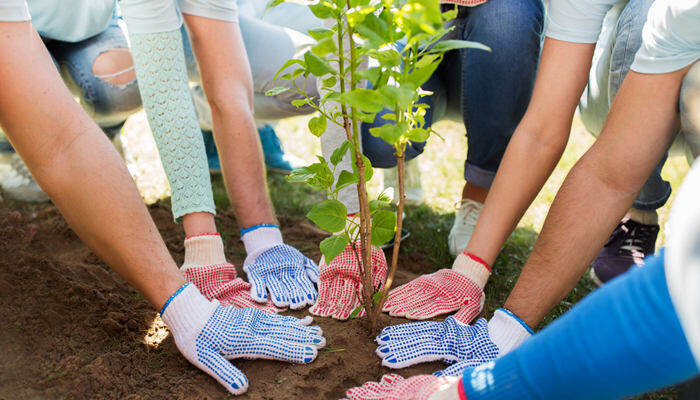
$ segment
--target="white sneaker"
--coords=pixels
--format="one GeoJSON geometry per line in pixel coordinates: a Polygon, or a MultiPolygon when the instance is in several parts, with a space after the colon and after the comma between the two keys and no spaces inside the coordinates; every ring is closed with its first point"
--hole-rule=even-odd
{"type": "Polygon", "coordinates": [[[19,156],[15,153],[4,153],[0,155],[0,186],[8,198],[29,202],[41,202],[48,201],[49,197],[46,195],[35,181],[19,156]]]}
{"type": "Polygon", "coordinates": [[[448,237],[448,244],[450,253],[453,257],[457,257],[466,247],[472,235],[482,208],[484,204],[468,199],[462,200],[458,205],[454,223],[448,237]]]}

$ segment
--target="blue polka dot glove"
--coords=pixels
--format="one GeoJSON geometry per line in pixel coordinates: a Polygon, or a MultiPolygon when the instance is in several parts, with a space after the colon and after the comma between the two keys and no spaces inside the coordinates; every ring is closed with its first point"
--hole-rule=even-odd
{"type": "Polygon", "coordinates": [[[268,300],[268,290],[273,303],[280,308],[288,306],[292,309],[299,309],[314,304],[317,297],[317,290],[314,283],[318,282],[319,270],[318,265],[294,248],[283,243],[278,228],[264,227],[246,233],[242,236],[248,255],[244,263],[244,269],[251,285],[251,295],[254,300],[263,303],[268,300]]]}
{"type": "Polygon", "coordinates": [[[172,333],[177,347],[187,360],[214,378],[232,394],[237,395],[245,392],[248,387],[248,381],[244,374],[227,360],[242,358],[249,359],[270,359],[298,363],[310,363],[317,355],[317,349],[326,345],[320,326],[308,326],[312,322],[311,317],[300,319],[289,316],[272,315],[253,308],[241,309],[229,306],[221,306],[217,299],[210,303],[193,284],[186,284],[171,297],[161,311],[162,318],[172,333]]]}
{"type": "Polygon", "coordinates": [[[375,352],[383,359],[382,364],[390,368],[402,368],[419,363],[439,360],[451,363],[465,361],[474,366],[490,361],[516,347],[532,333],[529,327],[507,310],[499,309],[488,323],[482,318],[473,325],[467,325],[450,316],[444,322],[421,322],[402,324],[385,328],[376,339],[380,345],[375,352]]]}

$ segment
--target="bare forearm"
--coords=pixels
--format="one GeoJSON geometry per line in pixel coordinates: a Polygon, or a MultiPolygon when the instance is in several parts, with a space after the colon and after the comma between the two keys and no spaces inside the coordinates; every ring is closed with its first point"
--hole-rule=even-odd
{"type": "Polygon", "coordinates": [[[576,284],[611,232],[629,207],[648,176],[660,159],[678,130],[677,104],[681,80],[686,71],[677,71],[671,74],[647,75],[630,72],[617,97],[599,139],[569,173],[551,208],[532,254],[506,303],[506,307],[532,326],[536,326],[544,317],[576,284]]]}
{"type": "Polygon", "coordinates": [[[551,39],[546,39],[531,102],[507,149],[483,208],[475,230],[466,251],[477,255],[490,264],[494,262],[502,246],[542,187],[559,160],[566,146],[573,116],[581,94],[587,83],[593,45],[569,43],[551,39]]]}
{"type": "Polygon", "coordinates": [[[0,93],[0,123],[15,147],[43,189],[47,192],[73,229],[94,252],[143,293],[154,306],[160,307],[184,281],[177,269],[146,209],[126,168],[114,149],[101,131],[73,99],[61,80],[42,42],[29,23],[0,23],[0,58],[4,60],[0,68],[0,78],[3,82],[3,89],[0,93]]]}
{"type": "Polygon", "coordinates": [[[203,87],[211,107],[215,140],[220,154],[224,177],[228,193],[240,224],[244,226],[275,222],[266,184],[263,156],[253,116],[252,100],[253,96],[252,78],[238,24],[189,15],[184,16],[192,35],[192,44],[200,69],[203,87]]]}
{"type": "Polygon", "coordinates": [[[550,175],[560,158],[566,146],[569,125],[560,132],[555,143],[544,143],[525,129],[515,133],[509,145],[479,218],[476,229],[465,251],[477,255],[490,265],[494,263],[503,245],[518,223],[550,175]]]}

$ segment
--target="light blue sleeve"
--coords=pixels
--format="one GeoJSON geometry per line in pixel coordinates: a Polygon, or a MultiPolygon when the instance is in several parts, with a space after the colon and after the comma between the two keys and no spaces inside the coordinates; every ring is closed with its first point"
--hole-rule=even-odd
{"type": "Polygon", "coordinates": [[[236,0],[179,0],[179,5],[182,13],[231,22],[238,22],[238,8],[236,0]]]}
{"type": "Polygon", "coordinates": [[[642,36],[642,44],[630,69],[642,73],[666,73],[679,70],[694,62],[700,58],[700,0],[656,0],[651,6],[642,36]]]}
{"type": "Polygon", "coordinates": [[[119,5],[126,23],[129,34],[143,34],[168,32],[176,30],[182,25],[182,17],[175,4],[174,0],[120,0],[119,5]]]}
{"type": "Polygon", "coordinates": [[[624,398],[681,382],[697,375],[699,371],[671,300],[665,276],[663,253],[659,256],[647,258],[645,266],[637,268],[612,281],[591,294],[563,316],[536,335],[525,341],[519,348],[494,361],[472,369],[465,370],[462,382],[468,400],[495,400],[516,399],[520,400],[589,399],[603,400],[624,398]]]}
{"type": "Polygon", "coordinates": [[[126,21],[127,27],[130,33],[141,34],[170,32],[179,28],[182,24],[182,13],[231,22],[237,22],[237,0],[120,0],[119,4],[126,21]]]}
{"type": "Polygon", "coordinates": [[[44,0],[31,0],[28,4],[33,26],[42,37],[67,42],[76,42],[84,40],[103,32],[109,25],[115,12],[116,0],[72,0],[68,1],[44,0]]]}
{"type": "Polygon", "coordinates": [[[27,5],[26,0],[3,0],[0,3],[0,22],[17,22],[28,21],[31,19],[27,5]]]}
{"type": "Polygon", "coordinates": [[[608,10],[614,6],[619,0],[550,0],[547,13],[546,36],[555,39],[569,42],[582,43],[596,43],[601,30],[603,21],[608,10]]]}

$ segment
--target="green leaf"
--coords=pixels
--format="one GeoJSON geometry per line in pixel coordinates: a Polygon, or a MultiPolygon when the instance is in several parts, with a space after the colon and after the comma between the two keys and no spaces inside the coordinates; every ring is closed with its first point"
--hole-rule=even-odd
{"type": "Polygon", "coordinates": [[[332,233],[342,231],[345,227],[347,212],[346,207],[339,200],[329,199],[314,205],[307,215],[308,218],[321,228],[332,233]]]}
{"type": "Polygon", "coordinates": [[[291,104],[296,107],[298,108],[303,106],[309,104],[309,99],[305,99],[295,99],[291,101],[291,104]]]}
{"type": "Polygon", "coordinates": [[[307,166],[307,169],[315,174],[311,179],[307,180],[307,184],[308,184],[313,188],[320,191],[326,191],[332,188],[333,182],[333,174],[324,159],[322,162],[312,164],[307,166]]]}
{"type": "Polygon", "coordinates": [[[310,119],[308,123],[308,127],[310,131],[314,136],[318,137],[322,136],[325,131],[327,126],[327,122],[325,117],[320,115],[314,117],[310,119]]]}
{"type": "Polygon", "coordinates": [[[315,16],[320,19],[324,19],[333,17],[333,10],[325,5],[322,1],[317,4],[312,4],[308,6],[308,7],[315,16]]]}
{"type": "Polygon", "coordinates": [[[289,90],[289,88],[284,86],[278,86],[266,92],[266,96],[275,96],[288,90],[289,90]]]}
{"type": "Polygon", "coordinates": [[[326,87],[330,87],[328,88],[335,86],[337,79],[335,76],[331,76],[322,80],[322,86],[326,87]]]}
{"type": "Polygon", "coordinates": [[[339,175],[335,188],[337,191],[349,185],[357,183],[358,179],[356,174],[346,170],[342,170],[339,175]]]}
{"type": "Polygon", "coordinates": [[[379,94],[383,97],[384,103],[388,106],[398,107],[402,109],[406,109],[410,107],[411,103],[417,98],[417,94],[415,90],[416,86],[412,87],[405,85],[400,87],[392,86],[384,86],[378,89],[379,94]]]}
{"type": "Polygon", "coordinates": [[[400,65],[402,61],[402,57],[397,51],[392,48],[392,49],[385,50],[377,52],[371,52],[370,55],[378,61],[383,67],[388,68],[395,67],[400,65]]]}
{"type": "Polygon", "coordinates": [[[363,305],[360,305],[357,307],[350,313],[349,318],[349,319],[353,319],[357,317],[359,315],[363,308],[363,305]]]}
{"type": "Polygon", "coordinates": [[[371,232],[372,238],[372,244],[377,246],[385,243],[391,240],[394,236],[396,225],[396,214],[392,211],[387,209],[383,209],[378,211],[373,215],[372,220],[371,232]]]}
{"type": "Polygon", "coordinates": [[[441,58],[440,54],[427,54],[420,59],[416,64],[416,66],[412,69],[407,78],[404,82],[409,83],[415,87],[419,87],[425,83],[429,79],[440,64],[441,58]]]}
{"type": "Polygon", "coordinates": [[[305,166],[300,168],[295,169],[286,177],[287,181],[292,182],[305,182],[312,178],[316,176],[316,172],[305,166]]]}
{"type": "Polygon", "coordinates": [[[410,140],[414,142],[424,142],[428,139],[430,134],[430,130],[418,128],[410,129],[406,136],[410,140]]]}
{"type": "Polygon", "coordinates": [[[265,8],[263,12],[263,15],[270,9],[286,1],[284,0],[271,0],[269,1],[268,1],[265,8]]]}
{"type": "Polygon", "coordinates": [[[368,40],[373,48],[378,48],[385,44],[390,42],[391,40],[390,30],[387,22],[373,14],[367,14],[360,25],[356,27],[356,30],[363,38],[368,40]]]}
{"type": "Polygon", "coordinates": [[[331,236],[323,240],[320,244],[320,249],[324,257],[326,264],[330,264],[333,259],[343,252],[350,240],[350,239],[344,231],[342,234],[336,235],[331,236]]]}
{"type": "Polygon", "coordinates": [[[365,174],[365,181],[370,181],[373,175],[373,168],[369,159],[364,155],[362,155],[362,158],[365,169],[364,176],[365,174]]]}
{"type": "Polygon", "coordinates": [[[328,37],[329,38],[324,38],[317,42],[311,49],[312,52],[320,57],[327,55],[329,53],[337,51],[337,46],[335,42],[332,38],[328,37]]]}
{"type": "Polygon", "coordinates": [[[382,71],[381,67],[372,67],[365,69],[358,69],[353,72],[358,80],[366,79],[373,84],[378,80],[381,75],[382,71]]]}
{"type": "Polygon", "coordinates": [[[376,114],[374,113],[365,113],[358,111],[357,110],[356,114],[357,118],[362,122],[367,123],[373,123],[375,119],[376,114]]]}
{"type": "Polygon", "coordinates": [[[317,41],[319,41],[325,38],[332,37],[334,31],[330,29],[320,28],[316,28],[318,29],[312,29],[308,30],[308,34],[317,41]]]}
{"type": "Polygon", "coordinates": [[[289,67],[295,64],[299,65],[302,69],[306,69],[306,65],[304,61],[299,59],[290,59],[283,64],[283,65],[274,76],[273,81],[274,83],[277,79],[279,74],[281,73],[289,67]]]}
{"type": "Polygon", "coordinates": [[[394,189],[391,187],[387,187],[380,193],[377,199],[379,201],[388,203],[392,201],[393,197],[394,189]]]}
{"type": "Polygon", "coordinates": [[[333,68],[330,65],[327,60],[323,59],[311,51],[307,51],[304,55],[304,60],[306,64],[308,70],[315,76],[320,77],[330,73],[334,72],[333,68]]]}
{"type": "Polygon", "coordinates": [[[391,145],[396,144],[402,135],[407,131],[408,127],[408,123],[404,121],[398,124],[388,123],[379,127],[372,128],[369,130],[371,135],[382,138],[385,141],[391,145]]]}
{"type": "Polygon", "coordinates": [[[452,50],[469,48],[482,50],[487,51],[491,51],[490,47],[477,42],[460,40],[444,40],[435,44],[429,51],[432,53],[443,53],[452,50]]]}
{"type": "Polygon", "coordinates": [[[397,114],[393,113],[382,114],[382,118],[386,120],[396,121],[396,115],[397,114]]]}
{"type": "Polygon", "coordinates": [[[448,21],[456,18],[458,14],[458,8],[455,6],[454,8],[449,10],[442,13],[442,18],[446,21],[448,21]]]}
{"type": "Polygon", "coordinates": [[[381,299],[383,292],[381,291],[377,291],[372,297],[372,299],[375,304],[379,302],[381,299]]]}
{"type": "Polygon", "coordinates": [[[369,208],[371,213],[373,213],[381,209],[389,207],[391,203],[389,201],[375,200],[371,200],[369,203],[369,208]]]}
{"type": "Polygon", "coordinates": [[[339,97],[341,101],[351,106],[366,112],[373,113],[379,112],[384,107],[374,90],[366,89],[355,89],[355,90],[344,93],[339,97]]]}
{"type": "Polygon", "coordinates": [[[336,165],[341,162],[343,158],[350,148],[351,144],[351,142],[347,140],[345,140],[341,145],[341,146],[335,149],[332,154],[330,158],[330,160],[331,164],[336,165]]]}

